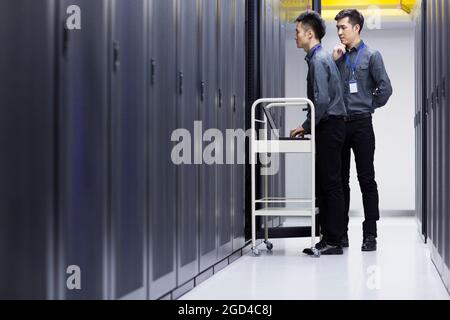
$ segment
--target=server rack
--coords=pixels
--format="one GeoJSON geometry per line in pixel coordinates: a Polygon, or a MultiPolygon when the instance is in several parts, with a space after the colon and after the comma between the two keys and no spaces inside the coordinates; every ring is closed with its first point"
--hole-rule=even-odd
{"type": "MultiPolygon", "coordinates": [[[[228,67],[232,64],[233,50],[232,50],[234,23],[233,11],[235,4],[235,0],[219,0],[218,4],[219,6],[219,59],[218,63],[219,69],[219,82],[217,118],[218,129],[224,134],[227,128],[231,128],[232,88],[232,76],[228,67]]],[[[218,259],[222,260],[232,253],[232,217],[230,213],[232,209],[230,200],[232,196],[231,182],[232,174],[231,167],[226,164],[226,157],[229,152],[228,146],[224,143],[219,149],[219,159],[223,159],[223,164],[217,165],[216,196],[216,202],[218,214],[218,259]]]]}
{"type": "Polygon", "coordinates": [[[449,115],[448,82],[449,67],[448,56],[449,51],[448,44],[450,11],[449,10],[448,1],[444,1],[440,0],[439,14],[440,26],[440,40],[441,44],[440,49],[440,67],[439,90],[441,110],[441,162],[440,174],[442,181],[442,189],[440,194],[442,210],[439,223],[440,225],[440,235],[439,239],[440,245],[440,257],[441,255],[444,270],[443,274],[444,280],[449,288],[450,287],[449,260],[449,232],[450,234],[448,206],[449,176],[448,162],[450,158],[449,155],[449,115]]]}
{"type": "Polygon", "coordinates": [[[108,61],[108,44],[107,40],[109,2],[104,0],[96,1],[83,0],[69,1],[63,0],[58,2],[59,7],[58,16],[62,45],[59,54],[59,78],[60,86],[58,132],[59,141],[58,150],[58,188],[59,192],[58,209],[58,253],[59,261],[58,268],[60,297],[68,299],[106,299],[108,294],[108,263],[106,253],[108,249],[107,229],[108,191],[108,61]],[[81,28],[90,32],[70,31],[65,26],[67,16],[66,9],[71,5],[76,5],[83,8],[81,28]],[[70,290],[66,286],[66,270],[71,264],[79,267],[83,276],[82,281],[83,290],[70,290]]]}
{"type": "Polygon", "coordinates": [[[448,94],[449,90],[448,77],[449,70],[448,55],[448,30],[450,14],[447,1],[437,0],[423,0],[416,8],[416,25],[417,55],[416,64],[418,71],[416,81],[417,97],[416,132],[417,158],[420,162],[416,170],[418,179],[417,192],[417,205],[418,215],[422,224],[422,230],[425,240],[429,242],[431,249],[431,257],[447,287],[450,288],[449,253],[449,233],[450,229],[448,209],[449,203],[447,194],[449,189],[449,172],[448,168],[449,150],[449,105],[448,94]]]}
{"type": "MultiPolygon", "coordinates": [[[[205,133],[209,130],[217,128],[217,123],[216,114],[218,107],[218,68],[218,5],[217,0],[201,1],[201,11],[200,15],[201,23],[201,44],[200,64],[200,94],[201,108],[200,113],[205,133]]],[[[218,220],[216,206],[216,199],[215,192],[212,196],[210,190],[215,190],[216,184],[216,166],[206,163],[200,169],[200,183],[199,187],[200,199],[200,241],[199,246],[200,254],[200,273],[213,266],[217,261],[218,256],[217,229],[218,220]]],[[[205,150],[205,154],[209,154],[209,147],[213,147],[217,146],[212,137],[207,136],[209,141],[202,144],[205,150]]]]}
{"type": "Polygon", "coordinates": [[[54,238],[55,208],[55,176],[53,168],[56,164],[54,145],[54,126],[57,110],[55,102],[56,88],[55,67],[54,63],[56,51],[54,40],[55,36],[55,28],[54,21],[56,4],[55,0],[31,1],[0,1],[0,39],[3,44],[0,62],[0,156],[0,257],[0,299],[50,299],[56,297],[54,276],[55,272],[54,238]]]}
{"type": "MultiPolygon", "coordinates": [[[[177,63],[178,67],[177,104],[176,116],[178,128],[194,133],[194,123],[199,120],[198,77],[197,58],[198,29],[198,8],[199,2],[195,0],[177,0],[177,27],[177,63]]],[[[188,161],[195,161],[177,166],[177,285],[180,286],[198,274],[198,196],[198,167],[195,163],[199,154],[195,147],[201,141],[192,141],[194,148],[193,153],[188,161]]]]}
{"type": "MultiPolygon", "coordinates": [[[[426,95],[427,99],[426,110],[427,120],[426,145],[427,147],[426,152],[427,158],[426,162],[429,164],[433,164],[432,149],[432,138],[431,140],[433,130],[432,123],[432,110],[433,104],[432,89],[433,81],[430,70],[432,70],[432,53],[431,51],[432,41],[432,36],[427,36],[425,40],[427,44],[426,47],[427,50],[426,55],[427,58],[426,63],[427,64],[426,69],[427,84],[426,95]]],[[[432,237],[433,207],[432,194],[432,165],[426,167],[426,171],[427,213],[427,237],[432,237]]],[[[431,32],[432,18],[431,1],[424,2],[427,6],[426,10],[427,18],[427,35],[431,32]]]]}
{"type": "MultiPolygon", "coordinates": [[[[444,16],[443,37],[442,35],[444,52],[443,53],[443,69],[445,73],[443,79],[443,100],[445,124],[443,138],[444,136],[444,155],[445,159],[444,164],[444,190],[443,194],[444,198],[444,216],[445,234],[444,238],[445,248],[444,260],[448,268],[450,265],[450,212],[449,214],[450,206],[450,197],[447,196],[450,191],[450,168],[448,168],[447,164],[450,159],[450,83],[450,63],[447,58],[450,54],[450,43],[449,39],[450,33],[450,6],[448,1],[443,0],[443,6],[442,13],[444,16]]],[[[450,286],[449,282],[448,286],[450,286]]]]}
{"type": "Polygon", "coordinates": [[[110,174],[111,178],[110,195],[111,228],[110,232],[111,242],[110,258],[111,268],[111,298],[115,299],[123,297],[136,298],[146,298],[146,252],[147,181],[148,167],[146,159],[148,142],[147,127],[147,74],[146,69],[141,67],[147,64],[147,21],[148,9],[146,0],[113,0],[111,4],[111,38],[109,42],[110,62],[108,70],[111,74],[111,99],[110,124],[111,144],[110,157],[111,161],[110,174]]]}
{"type": "Polygon", "coordinates": [[[172,133],[177,127],[176,116],[177,90],[176,47],[173,37],[176,33],[176,1],[152,0],[152,8],[150,44],[151,49],[150,58],[151,77],[150,86],[149,125],[149,188],[148,192],[149,206],[149,299],[156,299],[168,293],[177,287],[176,248],[176,206],[177,190],[176,167],[171,158],[171,151],[175,144],[168,143],[172,133]]]}
{"type": "MultiPolygon", "coordinates": [[[[233,92],[234,90],[233,101],[233,116],[234,114],[233,128],[243,134],[245,131],[246,77],[245,70],[246,64],[245,62],[247,49],[246,40],[246,4],[245,0],[236,0],[235,5],[235,41],[234,45],[235,51],[233,92]]],[[[234,146],[236,153],[234,158],[233,191],[233,252],[245,246],[245,196],[244,192],[245,188],[245,141],[234,146]],[[244,163],[240,162],[240,156],[242,156],[244,163]]]]}
{"type": "MultiPolygon", "coordinates": [[[[1,38],[6,38],[8,63],[1,59],[2,101],[14,103],[14,109],[1,106],[3,129],[7,135],[14,133],[12,124],[20,124],[16,145],[2,144],[6,157],[1,159],[3,179],[1,185],[6,194],[14,193],[17,198],[1,198],[2,209],[21,214],[9,217],[2,226],[7,245],[14,243],[26,252],[39,253],[40,261],[33,256],[15,256],[11,248],[2,247],[2,252],[13,261],[1,270],[6,277],[1,283],[15,288],[14,292],[3,291],[10,297],[46,297],[63,299],[176,298],[191,286],[223,267],[240,255],[245,244],[246,169],[244,165],[195,166],[189,167],[175,166],[171,157],[175,143],[170,138],[176,128],[192,129],[193,120],[203,120],[206,128],[232,129],[249,127],[250,83],[260,87],[259,65],[251,69],[246,63],[253,54],[262,55],[262,49],[249,42],[248,18],[256,13],[254,3],[244,0],[98,0],[44,0],[34,6],[19,0],[2,4],[1,30],[15,30],[11,33],[0,32],[1,38]],[[82,290],[71,290],[67,286],[68,266],[80,266],[82,290]],[[81,15],[81,30],[68,28],[66,23],[74,4],[81,15]],[[31,280],[24,273],[26,268],[13,258],[32,259],[36,269],[31,280]],[[28,217],[35,227],[25,235],[19,231],[28,217]],[[30,94],[24,97],[9,88],[9,80],[30,94]],[[27,175],[20,180],[14,179],[12,165],[27,175]],[[20,197],[27,197],[33,211],[21,206],[20,197]],[[32,59],[20,48],[25,45],[32,48],[32,59]],[[18,24],[32,12],[31,24],[18,24]],[[23,155],[35,162],[20,162],[23,155]],[[34,73],[21,72],[25,67],[34,73]],[[19,145],[30,147],[27,151],[19,145]]],[[[284,51],[274,13],[270,12],[264,45],[271,50],[265,63],[271,65],[277,60],[275,51],[284,51]]],[[[264,82],[276,95],[284,89],[280,85],[283,62],[272,70],[277,79],[264,82]]],[[[284,188],[281,179],[274,182],[274,188],[284,188]]],[[[194,150],[193,156],[201,156],[201,150],[194,150]]],[[[222,155],[225,162],[230,149],[222,155]]],[[[272,6],[277,2],[266,0],[272,6]]]]}

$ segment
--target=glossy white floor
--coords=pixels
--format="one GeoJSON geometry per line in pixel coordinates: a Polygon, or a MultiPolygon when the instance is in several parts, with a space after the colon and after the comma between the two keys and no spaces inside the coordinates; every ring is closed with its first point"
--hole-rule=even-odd
{"type": "Polygon", "coordinates": [[[264,246],[260,247],[262,252],[260,257],[253,257],[250,252],[185,295],[180,299],[203,300],[240,300],[244,299],[255,300],[268,299],[281,300],[324,299],[449,299],[449,296],[430,258],[428,247],[420,239],[414,217],[397,217],[395,218],[382,218],[379,227],[378,252],[374,253],[362,253],[360,249],[362,233],[361,228],[362,218],[352,218],[350,224],[350,248],[345,250],[344,256],[324,256],[320,258],[311,258],[301,254],[302,249],[308,246],[310,242],[306,239],[282,239],[274,240],[274,249],[272,254],[268,254],[264,246]]]}

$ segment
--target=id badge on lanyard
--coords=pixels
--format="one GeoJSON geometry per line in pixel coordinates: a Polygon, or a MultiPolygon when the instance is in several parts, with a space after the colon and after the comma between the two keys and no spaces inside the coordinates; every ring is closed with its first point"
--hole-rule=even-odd
{"type": "Polygon", "coordinates": [[[350,59],[348,55],[346,55],[346,63],[348,67],[350,67],[352,73],[352,77],[348,84],[349,86],[349,92],[352,94],[357,94],[358,92],[358,84],[355,76],[356,70],[358,64],[359,58],[363,48],[364,48],[364,44],[362,44],[359,49],[358,52],[357,56],[353,65],[353,67],[350,63],[350,59]]]}
{"type": "Polygon", "coordinates": [[[354,78],[353,76],[353,79],[349,81],[349,90],[351,94],[355,94],[358,93],[358,86],[357,82],[354,78]]]}

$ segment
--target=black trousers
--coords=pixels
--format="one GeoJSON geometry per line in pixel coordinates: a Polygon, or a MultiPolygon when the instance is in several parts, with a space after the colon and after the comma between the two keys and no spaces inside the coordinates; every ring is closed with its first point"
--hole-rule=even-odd
{"type": "Polygon", "coordinates": [[[342,237],[345,233],[345,206],[344,195],[342,185],[342,175],[341,171],[342,167],[341,161],[342,157],[342,150],[345,140],[345,123],[343,119],[331,117],[328,120],[320,122],[316,129],[316,190],[320,212],[319,219],[322,234],[325,241],[332,245],[339,244],[342,237]]]}
{"type": "Polygon", "coordinates": [[[377,236],[377,222],[379,219],[379,197],[377,188],[377,184],[375,180],[374,159],[375,147],[375,137],[371,117],[364,119],[346,122],[346,137],[342,154],[342,177],[345,200],[345,213],[347,229],[348,231],[350,196],[350,188],[349,184],[350,176],[351,149],[353,151],[355,158],[357,173],[363,200],[365,220],[363,224],[363,237],[370,235],[377,236]]]}

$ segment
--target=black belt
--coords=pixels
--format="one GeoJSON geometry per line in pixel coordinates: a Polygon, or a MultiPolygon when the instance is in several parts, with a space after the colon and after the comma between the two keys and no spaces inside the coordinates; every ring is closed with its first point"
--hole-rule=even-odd
{"type": "Polygon", "coordinates": [[[345,120],[345,116],[341,115],[330,115],[323,117],[321,121],[325,121],[335,119],[345,120]]]}
{"type": "Polygon", "coordinates": [[[361,113],[357,114],[349,115],[345,117],[344,118],[346,122],[350,122],[358,120],[366,119],[367,118],[371,118],[372,116],[372,114],[370,113],[361,113]]]}

